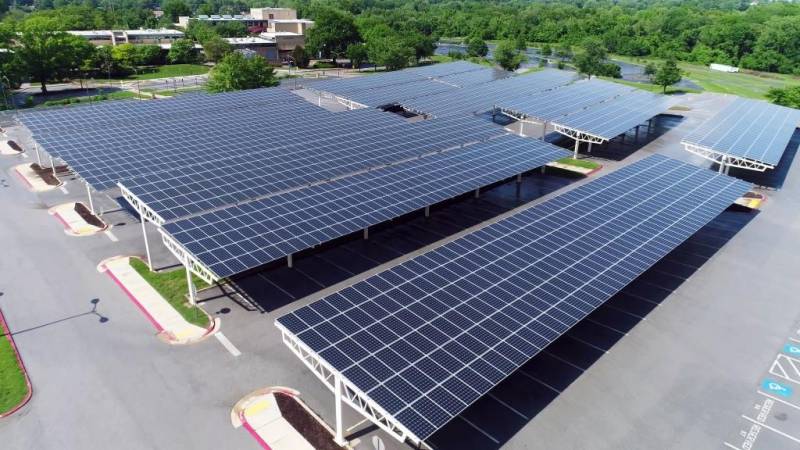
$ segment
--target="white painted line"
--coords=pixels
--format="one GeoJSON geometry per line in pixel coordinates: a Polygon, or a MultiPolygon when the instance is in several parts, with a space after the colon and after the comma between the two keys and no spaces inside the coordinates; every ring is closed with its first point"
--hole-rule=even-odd
{"type": "Polygon", "coordinates": [[[108,230],[104,232],[107,237],[113,242],[117,242],[120,240],[109,230],[108,230]]]}
{"type": "Polygon", "coordinates": [[[25,158],[29,158],[29,155],[27,153],[23,152],[22,155],[25,158]]]}
{"type": "Polygon", "coordinates": [[[496,444],[500,444],[500,442],[490,434],[479,427],[461,415],[460,414],[459,418],[478,431],[496,444]]]}
{"type": "Polygon", "coordinates": [[[795,442],[800,444],[800,439],[798,439],[781,431],[770,426],[765,424],[766,423],[759,422],[745,415],[742,415],[743,418],[753,423],[763,427],[795,442]]]}
{"type": "Polygon", "coordinates": [[[790,337],[788,339],[794,342],[799,343],[800,343],[800,340],[790,337]]]}
{"type": "Polygon", "coordinates": [[[60,189],[62,192],[62,193],[66,195],[69,194],[69,193],[65,186],[61,186],[60,189]]]}
{"type": "Polygon", "coordinates": [[[214,335],[218,341],[222,344],[224,348],[235,357],[241,356],[241,353],[227,338],[222,332],[218,332],[214,334],[214,335]]]}
{"type": "Polygon", "coordinates": [[[741,450],[741,448],[733,445],[727,442],[724,442],[724,445],[732,449],[739,450],[741,450]]]}
{"type": "Polygon", "coordinates": [[[757,393],[761,395],[771,399],[778,402],[794,408],[800,410],[800,406],[796,405],[792,403],[778,398],[771,395],[758,390],[757,393]]]}

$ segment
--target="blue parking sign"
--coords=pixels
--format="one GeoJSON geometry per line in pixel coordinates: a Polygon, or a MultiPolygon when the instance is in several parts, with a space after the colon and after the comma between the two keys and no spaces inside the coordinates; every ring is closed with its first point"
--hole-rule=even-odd
{"type": "Polygon", "coordinates": [[[787,343],[789,344],[785,344],[783,348],[783,352],[789,355],[800,357],[800,344],[799,344],[787,343]]]}

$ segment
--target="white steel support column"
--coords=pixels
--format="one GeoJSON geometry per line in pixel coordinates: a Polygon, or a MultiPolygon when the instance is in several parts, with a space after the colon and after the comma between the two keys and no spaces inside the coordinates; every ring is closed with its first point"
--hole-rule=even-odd
{"type": "Polygon", "coordinates": [[[363,238],[366,240],[370,239],[369,238],[369,228],[367,227],[368,228],[364,228],[363,233],[363,238]]]}
{"type": "Polygon", "coordinates": [[[587,153],[590,154],[591,154],[592,150],[592,142],[588,142],[588,146],[587,153]]]}
{"type": "Polygon", "coordinates": [[[424,210],[424,213],[426,218],[430,217],[430,206],[426,206],[424,210]]]}
{"type": "Polygon", "coordinates": [[[36,153],[37,161],[41,169],[42,164],[41,155],[38,146],[38,144],[34,144],[34,148],[36,153]]]}
{"type": "Polygon", "coordinates": [[[547,131],[548,122],[546,121],[544,121],[542,125],[542,129],[541,140],[544,141],[546,137],[547,131]]]}
{"type": "Polygon", "coordinates": [[[520,128],[519,135],[523,137],[524,137],[524,127],[525,121],[520,121],[520,128]]]}
{"type": "Polygon", "coordinates": [[[723,156],[720,160],[719,163],[718,173],[722,174],[725,170],[725,167],[726,157],[723,156]]]}
{"type": "Polygon", "coordinates": [[[639,133],[639,126],[638,124],[635,128],[635,141],[638,141],[639,133]]]}
{"type": "Polygon", "coordinates": [[[334,387],[335,403],[335,409],[336,423],[335,436],[334,440],[337,445],[345,446],[347,442],[345,440],[343,434],[342,411],[342,386],[341,375],[335,373],[334,379],[335,389],[334,387]]]}
{"type": "Polygon", "coordinates": [[[185,261],[189,297],[189,301],[191,306],[196,306],[197,302],[196,295],[196,289],[192,279],[192,271],[191,273],[189,262],[185,261]]]}
{"type": "Polygon", "coordinates": [[[519,184],[522,182],[522,174],[518,174],[516,177],[516,183],[519,184]]]}
{"type": "Polygon", "coordinates": [[[140,220],[142,228],[144,242],[145,246],[147,261],[148,266],[151,271],[153,270],[151,255],[149,245],[147,232],[146,227],[146,220],[143,212],[139,211],[140,216],[140,220]]]}
{"type": "Polygon", "coordinates": [[[52,173],[55,178],[56,176],[56,168],[53,157],[51,155],[50,157],[50,161],[52,173]]]}
{"type": "Polygon", "coordinates": [[[476,199],[479,198],[480,194],[480,188],[476,188],[474,192],[474,196],[476,199]]]}
{"type": "Polygon", "coordinates": [[[293,256],[294,255],[291,254],[287,255],[287,266],[290,268],[294,267],[293,266],[293,256]]]}
{"type": "Polygon", "coordinates": [[[574,150],[574,154],[573,159],[578,159],[578,155],[579,151],[580,140],[576,139],[575,142],[574,150]]]}
{"type": "Polygon", "coordinates": [[[91,189],[88,183],[86,183],[86,185],[88,200],[91,213],[96,215],[95,212],[91,190],[91,189]]]}

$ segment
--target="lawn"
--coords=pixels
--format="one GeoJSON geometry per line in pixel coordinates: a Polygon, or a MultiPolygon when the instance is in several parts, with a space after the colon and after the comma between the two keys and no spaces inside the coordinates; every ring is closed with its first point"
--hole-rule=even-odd
{"type": "MultiPolygon", "coordinates": [[[[472,57],[466,57],[464,60],[471,62],[489,67],[495,67],[494,63],[486,58],[472,57]]],[[[446,55],[435,55],[431,57],[430,56],[430,60],[438,63],[445,63],[457,61],[459,60],[446,55]]]]}
{"type": "MultiPolygon", "coordinates": [[[[608,77],[598,77],[604,80],[614,82],[660,94],[664,92],[663,87],[653,84],[647,83],[643,83],[608,77]]],[[[666,94],[699,93],[700,91],[692,89],[669,86],[666,90],[666,94]]]]}
{"type": "MultiPolygon", "coordinates": [[[[714,71],[705,66],[683,62],[679,62],[679,67],[683,71],[684,77],[696,83],[707,91],[736,95],[749,98],[764,99],[767,91],[771,88],[781,88],[800,85],[800,77],[788,75],[762,72],[751,72],[729,73],[714,71]]],[[[642,65],[652,61],[658,64],[659,60],[651,58],[636,58],[614,55],[613,58],[625,62],[642,65]]]]}
{"type": "Polygon", "coordinates": [[[23,372],[18,363],[15,353],[7,336],[3,335],[0,338],[0,414],[4,413],[15,407],[24,399],[28,392],[26,380],[23,372]]]}
{"type": "Polygon", "coordinates": [[[570,157],[566,157],[558,160],[555,162],[562,164],[569,165],[582,168],[593,170],[601,167],[601,165],[592,161],[579,159],[575,159],[570,157]]]}
{"type": "Polygon", "coordinates": [[[125,78],[131,80],[146,80],[163,78],[189,76],[206,74],[210,70],[208,66],[197,64],[175,64],[169,65],[158,66],[152,69],[148,69],[142,73],[131,75],[125,78]]]}
{"type": "MultiPolygon", "coordinates": [[[[197,307],[190,306],[186,298],[188,292],[188,288],[185,269],[179,269],[166,272],[152,272],[144,262],[137,258],[129,258],[130,265],[158,292],[190,323],[203,327],[208,327],[209,321],[208,316],[197,307]]],[[[197,289],[202,289],[208,286],[204,281],[192,274],[193,281],[197,289]]]]}
{"type": "Polygon", "coordinates": [[[48,100],[34,107],[42,107],[63,106],[84,104],[112,100],[116,100],[131,99],[136,97],[135,93],[128,91],[122,90],[99,95],[78,97],[72,97],[54,100],[48,100]]]}

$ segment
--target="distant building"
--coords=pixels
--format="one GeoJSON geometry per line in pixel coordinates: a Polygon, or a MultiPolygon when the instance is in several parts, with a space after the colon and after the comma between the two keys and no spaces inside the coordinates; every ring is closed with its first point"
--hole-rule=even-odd
{"type": "Polygon", "coordinates": [[[157,45],[170,44],[176,40],[184,37],[184,33],[180,31],[171,29],[137,29],[135,30],[90,30],[68,31],[69,34],[85,38],[94,45],[117,45],[125,43],[136,44],[153,44],[157,45]]]}
{"type": "Polygon", "coordinates": [[[737,67],[721,64],[713,63],[709,66],[711,70],[712,70],[724,72],[733,73],[739,72],[739,68],[737,67]]]}
{"type": "Polygon", "coordinates": [[[266,39],[261,37],[244,37],[240,38],[224,38],[234,49],[246,53],[250,53],[261,56],[273,63],[280,63],[279,54],[275,40],[266,39]]]}

